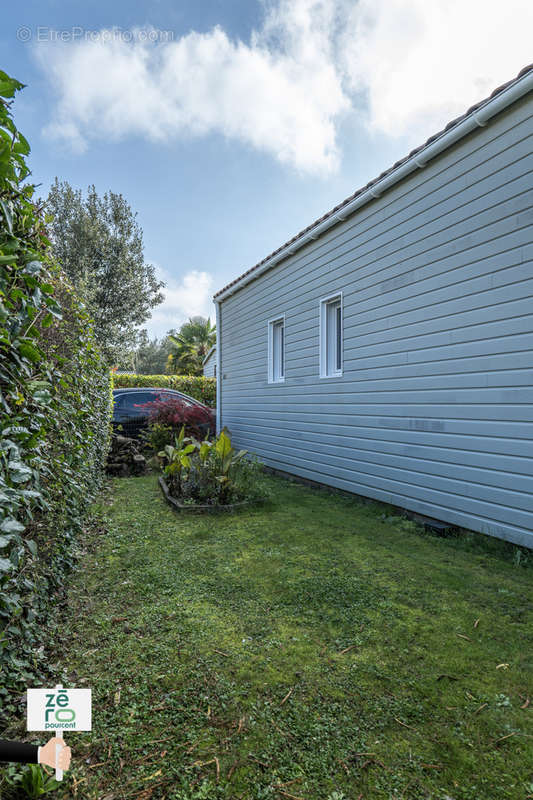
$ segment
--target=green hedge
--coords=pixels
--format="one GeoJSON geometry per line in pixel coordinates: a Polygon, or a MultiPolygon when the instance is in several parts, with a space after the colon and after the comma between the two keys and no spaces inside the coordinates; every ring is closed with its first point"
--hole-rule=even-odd
{"type": "Polygon", "coordinates": [[[169,388],[178,390],[213,408],[216,408],[216,379],[203,377],[170,375],[139,375],[128,373],[113,373],[114,388],[145,387],[169,388]]]}
{"type": "Polygon", "coordinates": [[[51,598],[72,562],[76,533],[82,524],[86,510],[100,485],[109,441],[111,398],[110,372],[96,347],[88,314],[51,257],[42,209],[33,202],[34,187],[24,183],[29,173],[25,160],[30,146],[15,127],[10,110],[10,98],[23,86],[0,71],[0,125],[0,675],[0,707],[3,713],[14,710],[6,699],[11,689],[20,689],[41,675],[41,633],[51,598]]]}

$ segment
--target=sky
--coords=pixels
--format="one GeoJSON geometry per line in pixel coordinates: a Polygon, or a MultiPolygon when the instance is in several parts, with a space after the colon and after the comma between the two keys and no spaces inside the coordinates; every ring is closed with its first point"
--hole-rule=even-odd
{"type": "Polygon", "coordinates": [[[160,336],[196,314],[214,317],[212,295],[460,114],[532,61],[533,2],[524,0],[323,0],[30,0],[3,8],[0,36],[1,68],[27,85],[13,106],[17,125],[31,142],[30,168],[43,197],[56,176],[82,189],[93,183],[100,194],[110,189],[124,194],[144,231],[145,256],[165,283],[165,299],[146,324],[150,336],[160,336]]]}

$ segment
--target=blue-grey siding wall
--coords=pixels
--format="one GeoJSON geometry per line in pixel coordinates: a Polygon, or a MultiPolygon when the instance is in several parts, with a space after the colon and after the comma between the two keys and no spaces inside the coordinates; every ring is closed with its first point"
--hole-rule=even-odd
{"type": "Polygon", "coordinates": [[[215,373],[216,357],[216,349],[204,364],[203,367],[203,375],[206,377],[214,377],[215,373]]]}
{"type": "Polygon", "coordinates": [[[257,453],[265,463],[281,470],[533,547],[533,101],[531,95],[498,116],[490,123],[308,245],[221,303],[221,422],[231,430],[236,446],[257,453]],[[338,378],[319,379],[319,299],[342,290],[344,305],[344,375],[338,378]],[[284,384],[267,383],[267,321],[285,314],[286,376],[284,384]]]}

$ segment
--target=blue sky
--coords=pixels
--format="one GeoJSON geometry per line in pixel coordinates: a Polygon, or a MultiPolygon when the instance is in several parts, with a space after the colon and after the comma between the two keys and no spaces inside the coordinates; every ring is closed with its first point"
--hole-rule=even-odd
{"type": "Polygon", "coordinates": [[[38,0],[4,8],[0,43],[3,69],[28,85],[14,105],[17,124],[32,144],[31,168],[44,196],[55,175],[82,189],[93,182],[101,193],[109,189],[125,194],[144,229],[146,255],[167,283],[166,298],[146,327],[157,336],[196,313],[213,314],[211,295],[377,174],[501,83],[511,78],[531,60],[530,32],[533,28],[533,4],[526,0],[430,0],[208,0],[93,1],[38,0]]]}

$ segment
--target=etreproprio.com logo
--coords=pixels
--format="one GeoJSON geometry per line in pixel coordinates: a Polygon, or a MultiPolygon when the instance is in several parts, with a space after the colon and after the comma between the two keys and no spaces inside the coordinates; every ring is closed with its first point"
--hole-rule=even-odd
{"type": "Polygon", "coordinates": [[[93,30],[87,29],[77,26],[67,29],[58,30],[47,26],[37,26],[33,28],[28,26],[20,26],[16,32],[17,40],[24,43],[32,41],[43,42],[99,42],[104,43],[115,41],[126,43],[138,42],[153,43],[171,42],[174,38],[174,31],[162,30],[151,27],[127,29],[115,27],[109,29],[93,30]]]}

